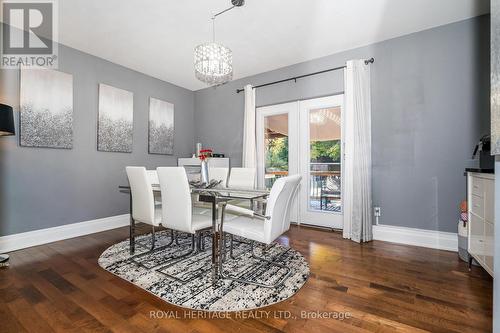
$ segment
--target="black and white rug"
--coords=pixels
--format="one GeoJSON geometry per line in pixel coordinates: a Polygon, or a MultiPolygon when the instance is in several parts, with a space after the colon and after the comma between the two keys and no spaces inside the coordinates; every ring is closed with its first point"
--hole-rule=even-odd
{"type": "MultiPolygon", "coordinates": [[[[256,246],[255,253],[260,256],[286,266],[292,270],[289,278],[278,288],[268,288],[222,279],[213,285],[211,275],[211,243],[207,236],[205,251],[192,254],[180,259],[175,259],[191,250],[191,238],[180,239],[180,245],[175,244],[149,253],[147,248],[138,246],[133,260],[129,253],[129,240],[125,240],[106,249],[99,258],[99,265],[108,271],[150,292],[168,302],[189,309],[212,311],[238,311],[256,309],[286,300],[295,294],[305,283],[309,275],[309,267],[305,258],[297,250],[278,244],[262,254],[263,246],[256,246]]],[[[227,258],[223,267],[225,274],[269,285],[281,280],[287,270],[251,257],[250,245],[242,242],[234,241],[234,259],[227,258]]],[[[156,248],[170,243],[170,232],[162,231],[157,233],[156,248]]],[[[149,247],[151,234],[136,237],[136,242],[149,247]]]]}

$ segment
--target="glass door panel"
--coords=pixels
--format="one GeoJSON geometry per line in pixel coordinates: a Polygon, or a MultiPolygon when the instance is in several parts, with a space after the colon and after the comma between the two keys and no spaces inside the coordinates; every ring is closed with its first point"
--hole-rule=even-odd
{"type": "Polygon", "coordinates": [[[288,175],[289,167],[289,153],[288,125],[289,117],[287,112],[283,114],[264,116],[264,131],[265,167],[264,182],[266,188],[270,189],[277,179],[288,175]]]}
{"type": "Polygon", "coordinates": [[[343,228],[342,203],[342,122],[343,95],[336,96],[324,97],[299,102],[300,146],[299,154],[300,158],[299,162],[302,181],[299,203],[300,219],[302,223],[331,228],[343,228]]]}
{"type": "Polygon", "coordinates": [[[311,210],[325,212],[341,212],[341,111],[340,107],[314,109],[309,111],[309,182],[310,190],[308,202],[308,209],[311,210]]]}
{"type": "MultiPolygon", "coordinates": [[[[261,187],[271,188],[276,180],[291,174],[298,174],[298,102],[293,102],[257,108],[256,113],[257,172],[258,178],[258,186],[261,187]]],[[[291,221],[295,222],[299,222],[298,211],[298,203],[296,197],[292,203],[291,214],[291,221]]]]}

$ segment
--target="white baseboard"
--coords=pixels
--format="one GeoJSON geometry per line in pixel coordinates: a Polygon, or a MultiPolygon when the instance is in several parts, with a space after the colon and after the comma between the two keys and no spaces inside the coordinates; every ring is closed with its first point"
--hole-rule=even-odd
{"type": "MultiPolygon", "coordinates": [[[[130,214],[123,214],[99,219],[70,224],[56,227],[32,231],[0,237],[0,253],[4,253],[30,247],[104,231],[129,225],[130,214]]],[[[373,225],[373,236],[374,240],[386,241],[401,244],[418,246],[443,250],[454,251],[458,251],[458,241],[456,233],[452,233],[411,228],[383,225],[373,225]]]]}
{"type": "Polygon", "coordinates": [[[125,215],[120,215],[87,221],[49,228],[10,235],[0,237],[0,253],[4,253],[30,247],[81,236],[104,231],[129,225],[130,214],[123,214],[125,215]]]}
{"type": "Polygon", "coordinates": [[[374,240],[384,241],[408,245],[412,245],[450,251],[458,251],[458,241],[457,234],[453,233],[411,228],[385,225],[373,225],[373,236],[374,240]]]}

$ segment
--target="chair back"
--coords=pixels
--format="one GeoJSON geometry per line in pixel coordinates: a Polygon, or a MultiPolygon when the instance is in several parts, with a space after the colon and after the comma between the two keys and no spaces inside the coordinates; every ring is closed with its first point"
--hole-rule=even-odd
{"type": "Polygon", "coordinates": [[[229,170],[228,168],[216,167],[212,168],[209,168],[209,176],[210,180],[212,180],[221,181],[220,186],[227,187],[228,176],[229,170]]]}
{"type": "Polygon", "coordinates": [[[336,176],[329,176],[326,178],[325,185],[325,189],[332,192],[335,191],[340,191],[341,189],[341,185],[340,178],[336,176]]]}
{"type": "Polygon", "coordinates": [[[153,190],[145,168],[143,167],[135,167],[127,166],[126,171],[130,186],[132,199],[132,218],[136,221],[158,226],[160,223],[155,221],[154,201],[153,190]]]}
{"type": "Polygon", "coordinates": [[[266,216],[270,216],[270,220],[265,222],[265,233],[266,243],[270,243],[285,232],[289,230],[290,224],[290,212],[294,196],[295,196],[299,184],[302,177],[299,175],[295,175],[291,176],[283,177],[275,181],[271,190],[267,203],[266,212],[266,216]]]}
{"type": "Polygon", "coordinates": [[[149,178],[151,184],[153,185],[153,184],[157,185],[159,184],[159,180],[158,175],[156,170],[146,170],[148,178],[149,178]]]}
{"type": "Polygon", "coordinates": [[[192,205],[190,189],[185,167],[159,167],[157,170],[161,192],[162,208],[162,224],[164,227],[173,229],[178,231],[192,233],[191,223],[192,221],[192,205]]]}
{"type": "Polygon", "coordinates": [[[231,170],[228,182],[228,187],[239,188],[255,188],[256,168],[231,168],[231,170]]]}

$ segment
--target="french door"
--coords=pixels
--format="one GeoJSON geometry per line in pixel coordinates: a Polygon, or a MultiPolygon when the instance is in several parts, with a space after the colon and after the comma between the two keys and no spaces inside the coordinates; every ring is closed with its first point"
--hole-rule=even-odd
{"type": "MultiPolygon", "coordinates": [[[[266,187],[270,189],[277,179],[288,175],[299,173],[299,140],[298,133],[299,129],[298,120],[298,105],[296,102],[288,103],[258,108],[256,111],[257,159],[257,170],[258,187],[266,187]]],[[[300,223],[297,198],[295,198],[292,206],[291,221],[300,223]]]]}
{"type": "Polygon", "coordinates": [[[257,142],[258,164],[258,185],[270,188],[276,179],[291,174],[302,174],[302,180],[292,208],[291,218],[293,222],[340,229],[343,225],[342,214],[342,123],[343,95],[332,96],[257,108],[257,142]]]}

